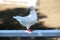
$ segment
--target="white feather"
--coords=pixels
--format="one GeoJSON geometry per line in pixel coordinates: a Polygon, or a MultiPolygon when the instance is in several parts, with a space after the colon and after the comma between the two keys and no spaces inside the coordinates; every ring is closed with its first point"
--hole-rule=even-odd
{"type": "Polygon", "coordinates": [[[36,23],[37,19],[37,14],[34,8],[34,7],[31,6],[30,9],[30,14],[29,15],[24,17],[18,16],[13,16],[13,18],[15,18],[20,24],[24,26],[28,29],[31,28],[29,27],[36,23]]]}

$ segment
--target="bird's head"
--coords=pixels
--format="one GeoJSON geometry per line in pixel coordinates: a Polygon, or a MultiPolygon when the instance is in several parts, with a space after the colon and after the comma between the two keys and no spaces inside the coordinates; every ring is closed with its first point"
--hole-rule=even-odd
{"type": "Polygon", "coordinates": [[[35,8],[32,6],[31,5],[30,10],[33,10],[35,8]]]}

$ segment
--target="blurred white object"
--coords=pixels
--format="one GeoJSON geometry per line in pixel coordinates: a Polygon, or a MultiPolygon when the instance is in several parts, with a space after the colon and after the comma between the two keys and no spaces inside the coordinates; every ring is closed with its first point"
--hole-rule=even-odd
{"type": "Polygon", "coordinates": [[[31,6],[36,6],[37,0],[0,0],[0,3],[5,4],[13,4],[14,3],[18,5],[25,5],[30,7],[31,6]]]}
{"type": "Polygon", "coordinates": [[[4,0],[0,0],[0,4],[5,2],[4,1],[4,0]]]}
{"type": "Polygon", "coordinates": [[[4,0],[0,0],[0,4],[13,4],[10,2],[5,2],[4,0]]]}
{"type": "Polygon", "coordinates": [[[28,6],[36,6],[37,0],[28,0],[28,6]]]}
{"type": "Polygon", "coordinates": [[[33,6],[30,7],[30,12],[28,16],[23,17],[19,16],[13,16],[13,18],[17,20],[18,22],[19,20],[19,23],[26,27],[28,30],[30,27],[31,26],[37,22],[37,14],[33,6]]]}

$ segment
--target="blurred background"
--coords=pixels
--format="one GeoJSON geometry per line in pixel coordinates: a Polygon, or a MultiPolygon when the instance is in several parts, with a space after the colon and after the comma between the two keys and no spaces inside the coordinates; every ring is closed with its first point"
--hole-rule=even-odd
{"type": "MultiPolygon", "coordinates": [[[[20,15],[21,16],[25,16],[29,15],[29,10],[30,12],[29,8],[31,5],[34,5],[34,7],[37,13],[38,17],[37,23],[31,26],[31,29],[34,30],[48,30],[46,29],[51,30],[55,30],[53,29],[59,30],[60,28],[60,0],[32,0],[34,1],[30,0],[29,1],[25,0],[21,1],[17,0],[18,1],[14,0],[0,0],[0,30],[26,30],[26,28],[20,24],[19,23],[17,20],[13,19],[13,16],[20,15]],[[33,4],[33,3],[34,3],[35,4],[33,4]]],[[[4,38],[0,37],[0,40],[60,40],[60,38],[58,37],[15,37],[17,38],[12,37],[8,38],[10,37],[2,37],[4,38]]]]}

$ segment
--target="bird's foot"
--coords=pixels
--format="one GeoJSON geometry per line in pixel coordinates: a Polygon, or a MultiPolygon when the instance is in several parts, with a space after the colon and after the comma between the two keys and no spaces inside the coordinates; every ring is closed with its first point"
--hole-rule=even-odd
{"type": "Polygon", "coordinates": [[[31,33],[32,33],[32,29],[27,29],[26,32],[31,33]]]}

